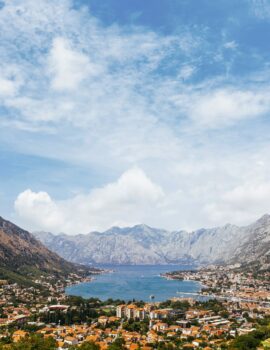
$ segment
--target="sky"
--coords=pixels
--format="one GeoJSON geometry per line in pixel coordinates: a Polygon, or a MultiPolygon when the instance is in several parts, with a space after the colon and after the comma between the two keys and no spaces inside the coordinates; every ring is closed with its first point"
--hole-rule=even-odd
{"type": "Polygon", "coordinates": [[[140,223],[171,230],[192,229],[223,225],[229,222],[238,225],[247,225],[270,211],[270,39],[270,1],[265,0],[41,0],[0,0],[0,215],[31,231],[36,230],[74,234],[107,229],[113,226],[130,226],[140,223]]]}

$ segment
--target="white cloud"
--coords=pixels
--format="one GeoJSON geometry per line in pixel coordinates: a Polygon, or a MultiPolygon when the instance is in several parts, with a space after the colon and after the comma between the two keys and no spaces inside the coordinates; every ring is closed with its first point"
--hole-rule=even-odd
{"type": "Polygon", "coordinates": [[[0,77],[0,96],[7,96],[14,95],[14,94],[16,91],[16,87],[13,81],[0,77]]]}
{"type": "Polygon", "coordinates": [[[10,98],[15,96],[19,90],[19,89],[23,82],[22,74],[21,73],[16,66],[7,63],[7,64],[3,67],[2,68],[0,64],[0,98],[4,99],[6,98],[10,98]]]}
{"type": "Polygon", "coordinates": [[[243,184],[239,185],[225,193],[219,198],[219,200],[213,203],[206,204],[204,210],[206,215],[209,217],[213,224],[216,224],[222,222],[228,222],[236,224],[250,223],[258,219],[263,214],[270,213],[270,182],[264,182],[256,183],[252,182],[248,182],[243,184]]]}
{"type": "Polygon", "coordinates": [[[192,66],[188,65],[184,65],[183,68],[182,66],[178,75],[178,78],[181,79],[185,80],[189,78],[193,75],[196,70],[196,68],[192,66]]]}
{"type": "Polygon", "coordinates": [[[197,163],[187,164],[186,160],[166,173],[170,178],[171,190],[167,183],[165,188],[154,182],[139,168],[132,168],[121,175],[119,179],[102,187],[92,189],[89,193],[76,195],[65,200],[55,200],[47,192],[34,192],[29,189],[19,194],[14,205],[18,219],[22,225],[32,230],[44,230],[57,233],[64,232],[71,234],[78,233],[86,233],[93,230],[98,230],[102,231],[113,226],[130,226],[141,223],[145,223],[151,226],[175,230],[185,229],[190,230],[206,227],[218,226],[228,223],[243,225],[249,224],[259,218],[262,214],[270,212],[270,184],[267,180],[267,174],[270,166],[265,167],[265,161],[253,161],[250,165],[233,157],[224,161],[220,158],[214,166],[211,162],[207,164],[203,158],[197,163]],[[245,172],[246,181],[242,184],[238,178],[245,172]],[[227,174],[229,165],[231,169],[231,174],[227,174]]]}
{"type": "Polygon", "coordinates": [[[63,223],[63,219],[61,211],[51,198],[46,192],[32,192],[31,189],[28,189],[23,192],[19,194],[15,202],[15,209],[20,217],[30,220],[35,225],[42,227],[60,227],[63,223]]]}
{"type": "Polygon", "coordinates": [[[78,51],[74,50],[66,39],[59,37],[53,40],[53,42],[49,57],[49,70],[52,75],[52,79],[51,84],[53,89],[58,90],[74,90],[78,88],[81,82],[89,77],[89,75],[96,76],[101,73],[101,69],[98,65],[91,62],[88,56],[78,51]]]}
{"type": "MultiPolygon", "coordinates": [[[[123,225],[141,222],[170,229],[191,228],[221,223],[228,219],[236,223],[240,217],[223,204],[217,208],[218,200],[227,201],[225,194],[242,185],[242,177],[244,173],[251,187],[266,183],[270,169],[268,131],[260,122],[264,115],[269,112],[269,91],[264,74],[243,82],[240,74],[238,80],[221,75],[215,76],[213,71],[223,72],[227,63],[223,55],[234,56],[242,47],[233,41],[222,35],[218,46],[208,28],[179,27],[176,34],[166,35],[138,26],[105,25],[97,20],[87,8],[74,8],[72,0],[7,1],[0,13],[0,95],[1,100],[0,131],[1,146],[29,155],[58,161],[77,171],[102,174],[103,180],[91,178],[91,183],[112,182],[107,186],[64,200],[58,200],[67,196],[77,187],[87,188],[79,176],[65,179],[53,178],[50,194],[28,190],[19,195],[15,205],[18,216],[26,222],[26,227],[41,228],[54,231],[83,232],[96,228],[106,228],[115,224],[123,225]],[[258,180],[252,155],[261,154],[265,165],[258,180]],[[133,168],[114,183],[114,178],[129,168],[133,168]],[[132,166],[137,166],[150,176],[150,180],[132,166]],[[242,132],[229,127],[241,124],[242,132]],[[220,60],[213,57],[220,52],[220,60]]],[[[28,178],[20,177],[20,188],[42,188],[41,182],[35,175],[35,169],[29,169],[28,178]]],[[[241,223],[248,223],[250,218],[242,216],[241,223]]],[[[267,208],[258,206],[258,212],[267,208]]]]}
{"type": "Polygon", "coordinates": [[[250,0],[250,5],[251,13],[260,19],[269,19],[270,17],[270,5],[268,0],[250,0]]]}
{"type": "Polygon", "coordinates": [[[139,168],[132,168],[124,173],[116,182],[108,184],[102,188],[94,189],[87,194],[76,195],[75,197],[67,200],[57,201],[53,200],[47,192],[34,192],[29,189],[19,194],[14,205],[16,212],[23,222],[29,227],[57,232],[60,230],[69,233],[86,233],[92,230],[101,230],[116,225],[122,226],[135,224],[140,222],[142,218],[147,219],[151,212],[157,208],[163,200],[164,194],[161,187],[152,182],[139,168]]]}
{"type": "Polygon", "coordinates": [[[235,49],[239,46],[238,45],[233,39],[233,41],[229,41],[224,44],[224,48],[229,49],[235,49]]]}
{"type": "Polygon", "coordinates": [[[269,93],[268,91],[257,91],[259,92],[237,90],[219,89],[221,90],[212,91],[195,97],[189,107],[188,106],[191,119],[196,123],[206,128],[218,128],[232,125],[239,121],[259,117],[268,112],[270,112],[269,93]]]}
{"type": "MultiPolygon", "coordinates": [[[[0,63],[5,67],[8,61],[13,61],[21,72],[25,73],[25,80],[19,95],[13,98],[5,99],[3,105],[8,108],[12,108],[17,120],[27,124],[48,123],[57,130],[63,131],[63,123],[91,129],[96,128],[96,133],[100,133],[106,128],[112,132],[115,126],[120,126],[126,123],[135,130],[138,124],[138,119],[144,119],[145,125],[150,121],[153,125],[158,117],[153,112],[153,106],[148,99],[157,94],[155,106],[162,113],[163,98],[157,87],[160,82],[153,82],[151,75],[174,50],[182,51],[180,43],[184,36],[180,39],[174,36],[162,36],[150,31],[135,27],[128,31],[116,25],[104,27],[84,9],[76,10],[72,9],[72,1],[67,0],[57,3],[50,1],[44,1],[34,2],[29,0],[9,3],[0,11],[0,35],[3,43],[7,42],[4,52],[5,59],[0,63]],[[19,42],[14,41],[14,36],[22,38],[19,42]],[[20,58],[23,52],[24,58],[20,58]],[[158,101],[161,96],[162,100],[158,101]]],[[[187,41],[193,41],[189,34],[187,41]]],[[[14,126],[13,121],[9,117],[10,123],[14,126]]]]}

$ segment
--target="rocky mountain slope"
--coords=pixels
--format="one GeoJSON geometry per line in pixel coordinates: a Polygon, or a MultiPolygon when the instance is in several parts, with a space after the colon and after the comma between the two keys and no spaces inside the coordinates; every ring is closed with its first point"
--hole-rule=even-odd
{"type": "Polygon", "coordinates": [[[36,232],[35,236],[39,239],[49,248],[68,260],[81,263],[139,264],[198,263],[249,262],[269,254],[270,244],[270,215],[265,215],[255,223],[245,227],[240,227],[228,224],[224,226],[210,229],[201,229],[193,232],[177,231],[172,232],[159,229],[155,229],[145,225],[137,225],[133,227],[125,228],[114,227],[102,233],[98,232],[92,232],[86,235],[79,235],[71,236],[63,234],[58,235],[42,232],[36,232]]]}
{"type": "Polygon", "coordinates": [[[0,278],[7,278],[11,276],[16,280],[16,276],[19,280],[23,280],[23,276],[27,274],[37,274],[38,272],[42,273],[46,272],[55,274],[60,276],[64,276],[71,272],[81,272],[87,268],[76,265],[65,260],[55,253],[51,251],[46,247],[30,233],[22,229],[10,222],[0,217],[0,278]]]}
{"type": "Polygon", "coordinates": [[[270,215],[265,215],[253,224],[249,226],[244,229],[245,234],[243,235],[241,240],[236,244],[236,248],[232,257],[230,260],[232,262],[240,262],[244,264],[258,264],[261,266],[270,267],[270,215]]]}

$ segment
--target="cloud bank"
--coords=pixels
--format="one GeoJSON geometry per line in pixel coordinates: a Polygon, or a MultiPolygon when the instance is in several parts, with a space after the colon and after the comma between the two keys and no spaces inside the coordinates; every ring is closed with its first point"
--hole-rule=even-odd
{"type": "Polygon", "coordinates": [[[155,212],[161,204],[164,196],[162,189],[148,178],[143,171],[137,168],[133,168],[125,172],[116,182],[108,184],[102,188],[93,189],[90,193],[84,195],[80,194],[66,201],[55,201],[45,192],[34,192],[30,189],[23,192],[18,196],[15,202],[15,209],[20,217],[29,222],[36,228],[41,227],[46,230],[56,232],[60,228],[67,233],[88,233],[90,228],[93,230],[103,230],[110,226],[124,226],[139,222],[142,218],[146,218],[151,212],[155,212]]]}
{"type": "MultiPolygon", "coordinates": [[[[83,2],[67,0],[55,1],[12,0],[3,2],[0,11],[0,149],[11,149],[19,159],[22,154],[40,159],[43,164],[52,161],[70,168],[69,173],[57,177],[49,168],[41,174],[29,167],[24,177],[12,174],[19,186],[15,197],[15,215],[28,229],[41,229],[74,233],[107,228],[113,225],[127,225],[141,223],[173,229],[218,225],[228,222],[243,224],[270,210],[268,201],[264,193],[268,193],[270,163],[268,154],[269,144],[269,114],[270,110],[269,65],[259,50],[242,42],[239,33],[239,18],[226,18],[219,29],[209,27],[209,20],[196,26],[186,23],[166,32],[142,25],[101,22],[83,2]],[[95,174],[95,178],[83,181],[80,172],[95,174]],[[245,69],[246,56],[249,64],[245,69]]],[[[252,1],[244,22],[266,20],[262,15],[258,2],[252,1]]]]}

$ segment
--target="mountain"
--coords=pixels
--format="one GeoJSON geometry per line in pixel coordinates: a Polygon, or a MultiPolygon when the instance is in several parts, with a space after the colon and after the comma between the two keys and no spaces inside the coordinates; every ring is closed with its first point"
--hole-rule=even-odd
{"type": "Polygon", "coordinates": [[[195,263],[202,264],[232,262],[250,262],[268,255],[270,247],[270,216],[266,215],[251,225],[244,227],[240,227],[228,224],[222,227],[218,227],[209,229],[200,229],[192,232],[182,231],[170,231],[152,228],[145,225],[137,225],[133,227],[124,228],[114,227],[104,232],[94,232],[84,235],[81,234],[72,236],[64,234],[55,235],[47,232],[37,232],[33,234],[50,249],[56,252],[67,260],[79,263],[99,263],[122,264],[164,264],[175,263],[188,264],[195,263]]]}
{"type": "Polygon", "coordinates": [[[233,262],[239,262],[246,265],[258,265],[265,268],[270,268],[270,215],[265,215],[253,224],[245,228],[245,234],[242,239],[238,244],[230,261],[233,262]]]}
{"type": "Polygon", "coordinates": [[[18,282],[27,282],[29,275],[36,275],[39,273],[47,273],[54,274],[58,276],[64,276],[71,272],[79,272],[87,269],[65,260],[61,257],[47,248],[31,234],[8,221],[0,217],[0,278],[6,278],[18,282]]]}

